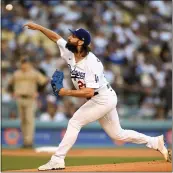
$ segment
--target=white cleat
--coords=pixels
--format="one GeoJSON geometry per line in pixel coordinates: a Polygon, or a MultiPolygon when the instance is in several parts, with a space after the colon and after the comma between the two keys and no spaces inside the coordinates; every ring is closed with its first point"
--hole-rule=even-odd
{"type": "Polygon", "coordinates": [[[54,170],[60,170],[65,169],[65,165],[64,161],[62,162],[63,161],[59,162],[52,161],[50,160],[49,162],[43,165],[38,168],[39,171],[54,170]]]}
{"type": "Polygon", "coordinates": [[[157,149],[164,157],[167,162],[171,162],[172,158],[172,156],[171,151],[166,148],[165,145],[164,140],[164,136],[162,135],[160,136],[158,136],[158,149],[157,149]]]}

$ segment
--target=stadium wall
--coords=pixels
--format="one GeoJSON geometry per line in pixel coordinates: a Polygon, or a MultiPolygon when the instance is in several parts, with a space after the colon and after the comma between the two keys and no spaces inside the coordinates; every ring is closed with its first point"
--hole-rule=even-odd
{"type": "MultiPolygon", "coordinates": [[[[144,145],[139,145],[128,143],[123,143],[119,141],[112,141],[100,126],[98,122],[94,122],[86,126],[82,129],[76,142],[74,147],[79,148],[84,148],[115,147],[144,147],[144,145]]],[[[35,129],[34,147],[47,146],[57,146],[60,142],[65,133],[67,125],[67,122],[62,123],[52,122],[44,122],[36,121],[35,125],[35,129]]],[[[172,144],[172,121],[151,121],[153,120],[145,121],[124,120],[120,123],[124,129],[130,129],[152,136],[156,136],[164,134],[166,144],[169,148],[172,144]]],[[[2,138],[1,136],[2,142],[2,148],[18,148],[22,146],[22,136],[20,126],[20,120],[15,120],[11,121],[7,120],[2,122],[1,131],[2,138]]]]}

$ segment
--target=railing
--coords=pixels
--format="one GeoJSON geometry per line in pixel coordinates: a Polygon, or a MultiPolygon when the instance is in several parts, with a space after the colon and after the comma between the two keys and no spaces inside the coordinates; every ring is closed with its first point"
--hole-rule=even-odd
{"type": "MultiPolygon", "coordinates": [[[[172,121],[168,120],[131,120],[120,120],[120,121],[122,128],[127,129],[137,129],[148,130],[152,129],[157,130],[163,129],[168,129],[172,128],[172,121]]],[[[68,122],[41,122],[37,120],[36,119],[35,124],[36,128],[41,129],[39,128],[49,129],[53,129],[66,128],[68,122]]],[[[19,128],[20,126],[20,120],[2,120],[2,124],[1,128],[19,128]]],[[[98,122],[94,122],[89,124],[82,128],[87,129],[101,129],[101,127],[99,123],[98,122]]]]}

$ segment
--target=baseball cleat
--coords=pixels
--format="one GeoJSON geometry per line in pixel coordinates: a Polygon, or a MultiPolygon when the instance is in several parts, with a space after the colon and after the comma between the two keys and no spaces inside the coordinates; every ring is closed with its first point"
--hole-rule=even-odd
{"type": "Polygon", "coordinates": [[[162,135],[160,136],[158,136],[158,149],[157,149],[164,157],[167,162],[171,162],[172,158],[172,156],[171,151],[166,148],[165,145],[164,140],[164,136],[162,135]]]}
{"type": "Polygon", "coordinates": [[[64,161],[60,163],[60,162],[51,161],[51,159],[49,162],[43,165],[38,168],[39,171],[54,170],[60,170],[65,169],[65,165],[64,161]]]}

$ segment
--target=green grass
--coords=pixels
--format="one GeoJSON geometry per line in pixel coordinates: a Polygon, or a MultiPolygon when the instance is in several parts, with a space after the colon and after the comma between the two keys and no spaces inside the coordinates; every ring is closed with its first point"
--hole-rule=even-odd
{"type": "MultiPolygon", "coordinates": [[[[28,156],[2,156],[1,166],[2,171],[9,170],[31,169],[36,169],[41,165],[46,163],[50,158],[51,157],[44,156],[40,157],[28,156]]],[[[122,158],[104,157],[67,157],[65,161],[66,161],[66,166],[76,166],[87,165],[106,164],[111,164],[129,162],[140,162],[145,161],[162,160],[162,159],[158,157],[142,158],[122,158]]]]}

